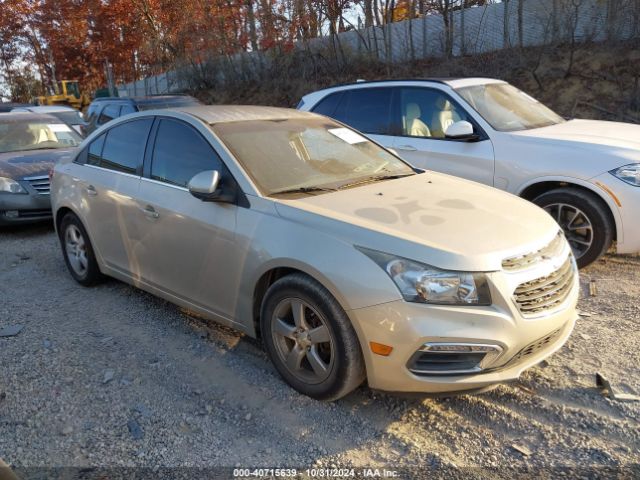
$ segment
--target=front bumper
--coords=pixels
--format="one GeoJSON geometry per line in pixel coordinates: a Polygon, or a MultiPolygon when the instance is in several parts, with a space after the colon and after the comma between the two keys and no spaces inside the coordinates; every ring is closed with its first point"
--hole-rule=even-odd
{"type": "Polygon", "coordinates": [[[616,244],[617,253],[635,253],[640,252],[640,221],[638,221],[640,209],[640,187],[630,185],[618,179],[609,173],[605,173],[589,180],[603,191],[603,195],[607,200],[611,209],[614,211],[614,217],[616,222],[617,240],[616,244]]]}
{"type": "Polygon", "coordinates": [[[28,193],[15,193],[0,192],[0,226],[39,222],[45,220],[50,220],[52,217],[50,195],[41,193],[34,189],[32,185],[27,181],[19,180],[19,182],[28,193]]]}
{"type": "Polygon", "coordinates": [[[576,306],[579,288],[576,274],[570,293],[561,308],[535,318],[522,318],[515,306],[506,300],[489,307],[440,306],[411,303],[400,300],[348,312],[360,339],[365,359],[369,386],[377,389],[396,392],[416,392],[437,393],[475,390],[495,384],[516,380],[525,369],[538,363],[561,347],[565,342],[573,329],[577,317],[576,306]],[[423,345],[436,343],[495,345],[501,349],[501,353],[483,371],[467,374],[417,374],[410,371],[411,362],[423,345]],[[375,355],[369,347],[371,341],[391,346],[393,350],[389,356],[375,355]],[[555,333],[550,340],[543,342],[551,333],[555,333]]]}

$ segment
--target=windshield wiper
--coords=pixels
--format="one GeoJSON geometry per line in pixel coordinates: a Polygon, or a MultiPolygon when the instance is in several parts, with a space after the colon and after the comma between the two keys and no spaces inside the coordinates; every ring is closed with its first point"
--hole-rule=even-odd
{"type": "Polygon", "coordinates": [[[371,176],[352,182],[347,183],[339,186],[338,189],[350,188],[351,187],[374,182],[395,179],[415,175],[415,173],[405,173],[401,174],[397,174],[377,175],[371,176]]]}
{"type": "Polygon", "coordinates": [[[333,188],[315,186],[308,186],[306,187],[299,187],[281,190],[279,191],[271,192],[270,195],[303,193],[312,194],[318,192],[334,192],[337,190],[333,188]]]}

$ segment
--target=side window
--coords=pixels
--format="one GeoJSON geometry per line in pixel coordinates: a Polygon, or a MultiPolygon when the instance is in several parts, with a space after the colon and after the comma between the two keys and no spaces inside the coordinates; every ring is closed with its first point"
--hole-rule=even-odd
{"type": "Polygon", "coordinates": [[[90,143],[88,150],[87,164],[97,166],[99,166],[105,139],[106,135],[107,134],[103,134],[90,143]]]}
{"type": "Polygon", "coordinates": [[[451,124],[461,120],[469,121],[473,123],[465,111],[460,107],[444,92],[429,88],[401,88],[399,96],[402,134],[406,136],[444,139],[446,130],[451,124]]]}
{"type": "Polygon", "coordinates": [[[153,120],[149,118],[124,123],[112,128],[107,132],[101,157],[100,163],[100,167],[131,174],[135,174],[142,163],[148,136],[153,120]]]}
{"type": "Polygon", "coordinates": [[[392,88],[361,88],[348,91],[340,100],[336,110],[334,114],[334,118],[353,127],[365,133],[386,135],[390,134],[390,119],[392,88]]]}
{"type": "Polygon", "coordinates": [[[124,104],[121,108],[120,112],[120,116],[123,116],[132,113],[136,112],[136,110],[133,106],[128,104],[124,104]]]}
{"type": "Polygon", "coordinates": [[[87,123],[95,122],[95,118],[99,107],[95,104],[91,104],[88,109],[87,114],[87,123]]]}
{"type": "Polygon", "coordinates": [[[335,118],[334,116],[337,107],[342,97],[344,92],[337,92],[327,96],[320,101],[312,110],[315,113],[321,114],[326,116],[335,118]]]}
{"type": "Polygon", "coordinates": [[[160,181],[179,186],[186,187],[189,181],[195,174],[208,170],[221,170],[222,163],[219,157],[206,140],[194,129],[188,125],[176,120],[164,119],[160,122],[157,132],[151,167],[151,178],[160,181]]]}
{"type": "Polygon", "coordinates": [[[100,115],[98,122],[99,125],[102,125],[113,119],[118,117],[119,115],[120,106],[116,104],[112,104],[105,107],[100,115]]]}

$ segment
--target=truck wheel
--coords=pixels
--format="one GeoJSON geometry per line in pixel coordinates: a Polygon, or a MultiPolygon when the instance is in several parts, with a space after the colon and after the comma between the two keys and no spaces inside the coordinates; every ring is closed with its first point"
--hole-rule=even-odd
{"type": "Polygon", "coordinates": [[[575,188],[559,188],[547,192],[535,198],[533,202],[549,213],[562,229],[572,249],[579,268],[583,268],[595,261],[607,251],[611,245],[613,238],[613,224],[608,208],[601,199],[592,193],[575,188]]]}

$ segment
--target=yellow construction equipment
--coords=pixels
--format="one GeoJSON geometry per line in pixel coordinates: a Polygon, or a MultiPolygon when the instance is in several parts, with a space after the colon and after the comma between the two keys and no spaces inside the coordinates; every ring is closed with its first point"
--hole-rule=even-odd
{"type": "Polygon", "coordinates": [[[47,95],[37,97],[37,103],[40,105],[66,105],[80,110],[89,105],[90,99],[88,95],[80,92],[78,80],[63,80],[54,84],[53,91],[49,91],[47,95]]]}

